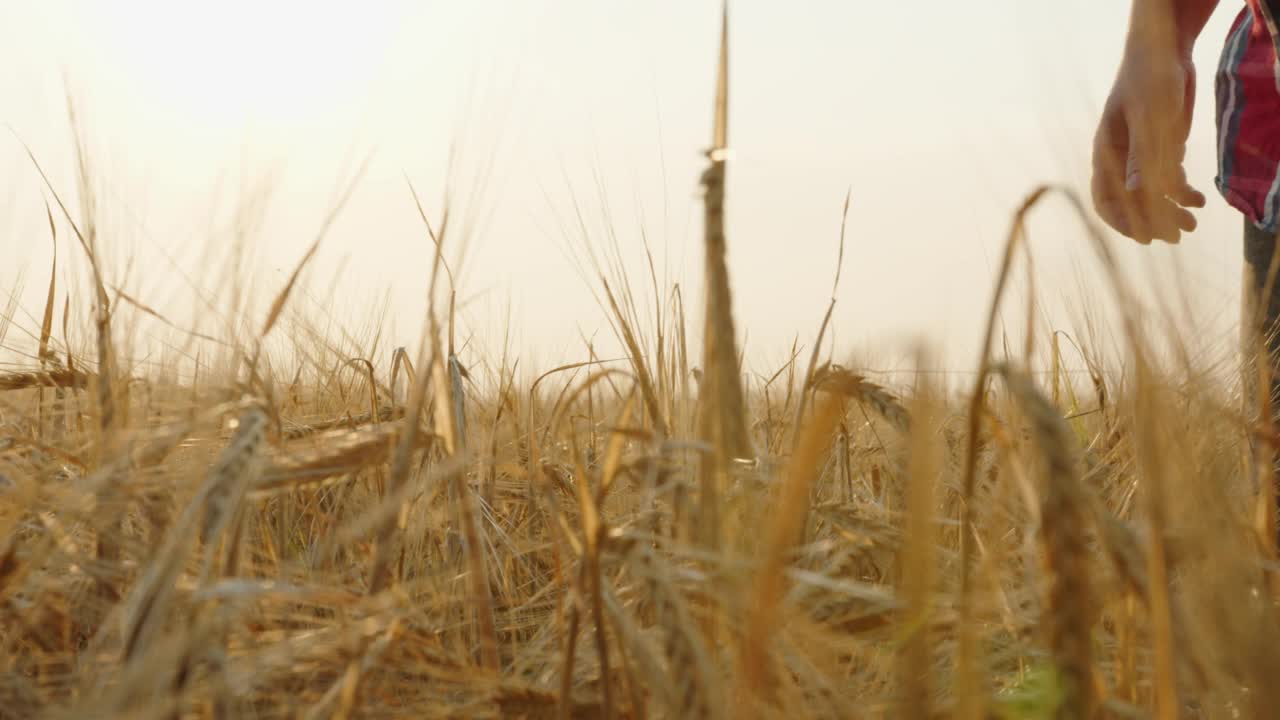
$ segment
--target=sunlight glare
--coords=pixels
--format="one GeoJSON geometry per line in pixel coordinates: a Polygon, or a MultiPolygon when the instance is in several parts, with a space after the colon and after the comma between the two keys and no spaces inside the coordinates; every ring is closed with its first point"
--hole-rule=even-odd
{"type": "Polygon", "coordinates": [[[281,126],[307,122],[314,117],[356,108],[381,68],[401,13],[399,2],[342,3],[332,2],[303,3],[286,0],[223,0],[217,3],[171,2],[164,0],[123,0],[89,6],[103,25],[103,35],[120,46],[111,48],[123,58],[132,90],[156,105],[172,107],[188,116],[187,121],[217,126],[238,125],[247,120],[281,126]]]}

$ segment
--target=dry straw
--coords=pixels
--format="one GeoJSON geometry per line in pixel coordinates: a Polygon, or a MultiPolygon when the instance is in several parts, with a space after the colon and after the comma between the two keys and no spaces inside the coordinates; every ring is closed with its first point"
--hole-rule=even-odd
{"type": "MultiPolygon", "coordinates": [[[[999,317],[1034,206],[1060,195],[1084,218],[1082,202],[1056,188],[1037,188],[1014,215],[972,386],[955,404],[925,372],[882,387],[862,367],[828,353],[840,268],[810,349],[796,340],[783,364],[745,377],[727,270],[728,12],[722,18],[713,139],[705,175],[704,333],[700,371],[690,366],[684,286],[664,287],[642,230],[650,283],[631,284],[618,263],[599,296],[625,355],[617,367],[587,335],[580,357],[545,371],[505,346],[500,360],[454,338],[469,329],[446,253],[466,223],[447,188],[440,222],[429,221],[421,197],[408,187],[432,243],[422,346],[385,352],[384,330],[323,332],[305,321],[305,279],[349,186],[282,288],[258,312],[229,291],[225,338],[177,327],[139,293],[109,285],[86,150],[77,138],[82,208],[75,218],[45,178],[56,258],[43,311],[30,314],[30,363],[0,376],[0,717],[143,717],[934,718],[1271,717],[1280,662],[1271,533],[1270,486],[1239,502],[1220,488],[1245,484],[1245,436],[1268,442],[1276,433],[1225,406],[1221,365],[1183,347],[1173,370],[1160,367],[1142,310],[1097,228],[1083,226],[1124,321],[1121,348],[1038,327],[1029,303],[1024,341],[998,349],[999,317]],[[58,334],[57,276],[78,260],[92,281],[80,347],[65,300],[58,334]],[[149,363],[128,356],[138,317],[181,335],[177,353],[149,363]],[[1072,342],[1089,375],[1074,383],[1060,339],[1072,342]],[[1031,379],[1033,363],[1047,359],[1051,377],[1031,379]],[[56,245],[63,226],[81,251],[56,245]],[[1124,373],[1111,373],[1107,356],[1122,356],[1124,373]]],[[[0,327],[20,324],[23,312],[5,310],[0,327]]]]}

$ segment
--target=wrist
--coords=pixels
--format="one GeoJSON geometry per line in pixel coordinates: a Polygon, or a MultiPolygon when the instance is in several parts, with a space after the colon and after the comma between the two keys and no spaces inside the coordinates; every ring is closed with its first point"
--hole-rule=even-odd
{"type": "Polygon", "coordinates": [[[1173,56],[1185,63],[1190,63],[1195,43],[1217,4],[1217,0],[1135,0],[1131,17],[1125,52],[1127,56],[1139,55],[1145,57],[1173,56]]]}
{"type": "Polygon", "coordinates": [[[1196,42],[1203,28],[1203,22],[1191,22],[1178,22],[1174,31],[1174,51],[1179,59],[1187,64],[1191,63],[1196,42]]]}
{"type": "Polygon", "coordinates": [[[1216,7],[1219,0],[1165,0],[1171,4],[1174,24],[1173,33],[1176,49],[1180,56],[1189,61],[1196,41],[1208,22],[1216,7]]]}
{"type": "Polygon", "coordinates": [[[1198,37],[1198,33],[1192,33],[1179,28],[1175,35],[1174,51],[1178,59],[1187,64],[1191,64],[1195,43],[1198,37]]]}
{"type": "Polygon", "coordinates": [[[1133,26],[1126,40],[1122,58],[1124,64],[1142,64],[1155,63],[1162,66],[1173,61],[1187,66],[1192,63],[1194,47],[1198,35],[1175,30],[1169,27],[1157,28],[1133,26]]]}

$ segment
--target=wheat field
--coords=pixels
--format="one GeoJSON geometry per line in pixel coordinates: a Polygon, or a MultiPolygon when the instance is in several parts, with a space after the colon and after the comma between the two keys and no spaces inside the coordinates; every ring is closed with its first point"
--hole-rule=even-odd
{"type": "MultiPolygon", "coordinates": [[[[1194,360],[1191,344],[1152,337],[1108,249],[1080,202],[1068,190],[1041,187],[1013,217],[977,372],[944,384],[936,374],[906,372],[891,388],[873,382],[856,364],[821,357],[831,311],[790,361],[747,383],[726,260],[727,24],[723,40],[705,194],[704,308],[688,313],[679,287],[658,288],[656,278],[599,278],[599,294],[627,356],[620,364],[589,355],[559,368],[520,369],[513,354],[463,366],[455,335],[447,210],[440,223],[422,213],[436,247],[423,347],[387,349],[379,340],[356,349],[318,336],[289,337],[296,355],[282,360],[264,348],[295,326],[283,321],[310,249],[263,315],[249,318],[255,337],[221,347],[193,374],[135,369],[120,307],[164,315],[115,290],[96,258],[110,239],[98,233],[92,206],[50,208],[50,225],[64,256],[76,254],[91,270],[92,346],[69,343],[54,281],[22,367],[0,372],[0,718],[1272,718],[1280,706],[1273,456],[1276,437],[1266,403],[1246,403],[1267,385],[1267,363],[1243,363],[1244,372],[1212,372],[1194,360]],[[1121,309],[1123,349],[1091,347],[1070,333],[1027,328],[1039,346],[997,348],[1002,296],[1025,248],[1025,219],[1045,197],[1059,196],[1079,209],[1080,225],[1121,309]],[[652,308],[630,289],[653,280],[652,308]],[[1085,376],[1066,372],[1067,358],[1085,363],[1085,376]],[[1107,366],[1104,350],[1120,353],[1123,366],[1107,366]]],[[[0,315],[0,334],[22,321],[12,304],[0,315]]]]}

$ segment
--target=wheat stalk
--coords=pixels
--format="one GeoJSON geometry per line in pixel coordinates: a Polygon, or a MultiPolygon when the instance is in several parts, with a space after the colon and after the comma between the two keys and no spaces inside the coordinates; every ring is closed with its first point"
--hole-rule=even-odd
{"type": "Polygon", "coordinates": [[[712,146],[707,153],[709,165],[701,177],[704,189],[705,315],[703,358],[703,380],[699,401],[699,438],[714,448],[714,456],[701,473],[700,507],[703,543],[713,549],[719,547],[721,528],[719,501],[721,479],[735,459],[754,457],[748,433],[729,277],[726,259],[727,247],[724,223],[726,164],[728,148],[728,11],[726,0],[723,11],[717,79],[712,146]]]}
{"type": "Polygon", "coordinates": [[[229,523],[232,515],[238,510],[245,491],[260,471],[260,457],[267,421],[262,409],[252,408],[240,417],[235,435],[219,456],[202,485],[169,531],[155,558],[147,567],[141,579],[130,593],[123,632],[124,643],[123,654],[126,664],[149,646],[165,621],[176,586],[176,579],[196,538],[208,545],[229,523]]]}
{"type": "Polygon", "coordinates": [[[81,389],[89,386],[95,376],[91,374],[71,369],[49,369],[41,371],[6,373],[0,373],[0,391],[19,390],[42,387],[65,388],[81,389]]]}
{"type": "Polygon", "coordinates": [[[870,408],[897,430],[903,433],[909,433],[911,425],[911,415],[899,399],[880,386],[867,380],[862,376],[836,365],[826,365],[816,370],[812,375],[811,384],[820,391],[842,394],[870,408]]]}
{"type": "MultiPolygon", "coordinates": [[[[930,718],[933,704],[932,640],[929,629],[934,612],[936,531],[934,521],[936,490],[942,465],[941,453],[932,429],[938,425],[938,403],[934,389],[926,385],[913,401],[914,416],[919,418],[919,425],[911,435],[907,467],[907,505],[903,533],[905,540],[900,558],[897,582],[903,606],[898,626],[903,636],[898,665],[900,704],[900,717],[922,720],[930,718]]],[[[917,366],[925,366],[918,359],[917,366]]]]}
{"type": "Polygon", "coordinates": [[[1084,531],[1089,525],[1090,513],[1079,484],[1073,438],[1065,420],[1026,375],[1007,366],[996,366],[995,371],[999,373],[1031,423],[1032,435],[1046,464],[1046,480],[1041,509],[1041,530],[1051,581],[1048,597],[1049,642],[1056,668],[1062,681],[1063,701],[1056,714],[1057,718],[1082,720],[1092,717],[1096,703],[1093,691],[1092,631],[1094,618],[1089,551],[1084,531]]]}

